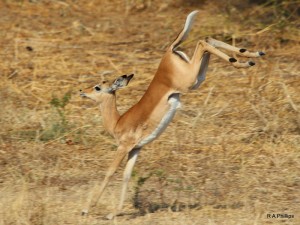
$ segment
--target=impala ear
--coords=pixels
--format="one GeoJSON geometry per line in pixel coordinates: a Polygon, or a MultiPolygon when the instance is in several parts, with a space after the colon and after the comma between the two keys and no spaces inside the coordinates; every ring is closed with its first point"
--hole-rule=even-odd
{"type": "Polygon", "coordinates": [[[128,84],[134,75],[135,74],[131,74],[129,75],[123,75],[119,77],[115,80],[111,86],[111,91],[115,91],[128,85],[128,84]]]}

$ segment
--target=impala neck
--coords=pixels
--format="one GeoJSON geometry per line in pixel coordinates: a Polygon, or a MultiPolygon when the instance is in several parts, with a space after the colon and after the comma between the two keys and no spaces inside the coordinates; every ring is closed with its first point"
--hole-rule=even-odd
{"type": "Polygon", "coordinates": [[[114,136],[114,129],[120,117],[120,115],[117,109],[116,104],[116,95],[114,94],[112,94],[108,96],[108,97],[104,99],[100,105],[100,109],[102,114],[103,122],[103,124],[106,130],[113,136],[114,136]]]}

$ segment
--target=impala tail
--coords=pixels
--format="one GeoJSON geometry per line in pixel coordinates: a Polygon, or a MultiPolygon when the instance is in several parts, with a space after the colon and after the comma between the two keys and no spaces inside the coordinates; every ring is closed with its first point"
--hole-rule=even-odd
{"type": "Polygon", "coordinates": [[[172,50],[175,51],[178,46],[187,39],[189,33],[191,29],[193,22],[194,21],[196,16],[199,11],[195,10],[188,15],[186,19],[185,24],[182,30],[179,34],[175,40],[171,45],[172,50]]]}

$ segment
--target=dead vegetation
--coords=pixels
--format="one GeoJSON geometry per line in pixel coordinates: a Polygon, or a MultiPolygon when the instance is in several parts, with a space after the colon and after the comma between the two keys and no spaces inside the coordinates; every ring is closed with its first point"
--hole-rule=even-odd
{"type": "Polygon", "coordinates": [[[238,5],[235,0],[223,6],[217,1],[159,1],[151,0],[117,1],[4,1],[0,3],[1,44],[0,119],[0,224],[6,225],[71,224],[278,224],[300,224],[300,152],[299,1],[268,1],[262,5],[246,3],[238,5]],[[120,190],[121,170],[115,175],[102,200],[87,219],[80,217],[81,208],[94,183],[102,179],[106,168],[114,156],[115,142],[103,129],[100,115],[93,103],[81,100],[77,92],[81,88],[96,84],[102,75],[112,80],[116,75],[135,72],[135,79],[126,89],[119,91],[118,105],[121,111],[125,111],[141,97],[153,75],[166,47],[179,31],[187,13],[199,7],[200,13],[190,38],[184,47],[191,50],[198,39],[210,35],[236,45],[266,51],[267,57],[256,61],[257,65],[247,70],[236,70],[215,57],[211,61],[207,79],[200,89],[182,96],[183,106],[166,132],[156,141],[144,148],[135,169],[123,215],[110,222],[102,219],[117,203],[120,190]],[[267,213],[293,214],[295,219],[267,219],[267,213]]]}

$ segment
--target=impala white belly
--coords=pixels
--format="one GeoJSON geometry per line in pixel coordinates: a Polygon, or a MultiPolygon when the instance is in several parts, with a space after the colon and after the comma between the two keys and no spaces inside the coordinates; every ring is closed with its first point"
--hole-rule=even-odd
{"type": "Polygon", "coordinates": [[[169,124],[173,118],[176,112],[176,111],[180,106],[181,105],[179,97],[179,93],[176,93],[169,96],[168,103],[170,104],[170,108],[169,109],[163,117],[158,125],[155,129],[151,134],[141,141],[140,141],[136,147],[137,148],[139,148],[146,144],[150,143],[152,141],[158,137],[166,128],[169,124]]]}

